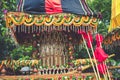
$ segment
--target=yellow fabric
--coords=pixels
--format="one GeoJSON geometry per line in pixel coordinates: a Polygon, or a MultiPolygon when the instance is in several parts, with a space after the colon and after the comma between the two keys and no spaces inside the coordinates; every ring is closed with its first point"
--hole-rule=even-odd
{"type": "Polygon", "coordinates": [[[119,25],[120,27],[120,0],[112,0],[112,10],[111,19],[110,26],[108,32],[109,32],[118,27],[119,25]]]}

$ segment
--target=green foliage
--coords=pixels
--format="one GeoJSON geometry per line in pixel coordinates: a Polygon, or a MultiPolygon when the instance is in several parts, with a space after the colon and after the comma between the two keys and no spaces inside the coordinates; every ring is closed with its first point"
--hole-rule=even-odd
{"type": "Polygon", "coordinates": [[[7,35],[9,34],[6,34],[7,30],[5,23],[4,17],[4,13],[6,13],[8,11],[15,11],[16,6],[15,3],[16,5],[16,0],[0,0],[0,60],[5,59],[6,56],[9,55],[9,51],[13,50],[15,47],[14,42],[11,38],[11,37],[7,35]]]}
{"type": "Polygon", "coordinates": [[[102,18],[99,23],[98,28],[98,32],[104,35],[106,35],[108,30],[108,27],[110,23],[111,13],[111,1],[113,0],[101,0],[103,1],[99,0],[86,0],[92,10],[97,13],[100,12],[102,14],[102,18]]]}
{"type": "Polygon", "coordinates": [[[16,48],[11,51],[10,52],[10,57],[15,60],[21,59],[24,60],[29,60],[31,57],[30,58],[31,54],[31,53],[33,49],[33,47],[31,46],[27,47],[23,46],[20,46],[16,48]]]}
{"type": "Polygon", "coordinates": [[[74,54],[75,59],[84,58],[88,58],[88,56],[85,46],[83,46],[83,48],[79,51],[77,50],[74,54]]]}
{"type": "MultiPolygon", "coordinates": [[[[116,80],[120,79],[120,69],[118,68],[114,69],[111,70],[113,77],[114,78],[116,78],[116,80]]],[[[109,58],[111,59],[107,59],[109,60],[109,65],[112,66],[120,66],[120,61],[119,63],[120,60],[116,60],[109,58]]]]}
{"type": "Polygon", "coordinates": [[[90,9],[91,7],[93,11],[96,12],[101,12],[103,17],[102,20],[106,22],[109,22],[110,21],[111,13],[111,1],[113,0],[101,0],[103,1],[99,0],[87,0],[90,7],[90,9]]]}

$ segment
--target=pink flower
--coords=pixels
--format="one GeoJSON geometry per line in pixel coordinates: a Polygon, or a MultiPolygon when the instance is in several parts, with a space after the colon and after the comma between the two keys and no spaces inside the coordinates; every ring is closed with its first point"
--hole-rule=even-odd
{"type": "Polygon", "coordinates": [[[3,11],[4,15],[5,14],[9,11],[5,9],[3,11]]]}

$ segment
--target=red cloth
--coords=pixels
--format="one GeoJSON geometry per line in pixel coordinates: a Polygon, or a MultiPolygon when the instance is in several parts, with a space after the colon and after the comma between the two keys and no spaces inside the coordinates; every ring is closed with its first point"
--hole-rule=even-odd
{"type": "Polygon", "coordinates": [[[45,7],[46,13],[50,14],[57,13],[55,12],[60,13],[62,12],[61,0],[45,0],[45,7]]]}
{"type": "Polygon", "coordinates": [[[81,30],[79,30],[78,33],[79,34],[83,35],[84,39],[87,40],[88,38],[88,36],[86,32],[81,30]]]}
{"type": "Polygon", "coordinates": [[[89,31],[88,35],[85,31],[80,30],[82,31],[78,31],[78,34],[84,35],[83,36],[87,43],[87,47],[90,48],[91,48],[91,47],[93,40],[92,35],[89,31]]]}
{"type": "Polygon", "coordinates": [[[96,34],[96,46],[99,47],[101,46],[103,40],[103,36],[100,34],[96,34]]]}
{"type": "Polygon", "coordinates": [[[106,70],[107,70],[107,66],[103,63],[100,63],[100,65],[99,63],[97,67],[98,69],[101,74],[105,74],[106,70]]]}
{"type": "Polygon", "coordinates": [[[88,48],[91,48],[92,47],[93,37],[92,39],[92,34],[89,32],[87,35],[87,44],[88,48]]]}
{"type": "Polygon", "coordinates": [[[96,59],[100,62],[101,62],[105,61],[108,57],[108,56],[101,47],[96,47],[95,51],[94,52],[95,59],[96,59]]]}

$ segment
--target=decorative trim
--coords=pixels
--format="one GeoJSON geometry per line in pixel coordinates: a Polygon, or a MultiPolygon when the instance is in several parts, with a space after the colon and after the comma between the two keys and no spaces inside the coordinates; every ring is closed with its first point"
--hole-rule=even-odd
{"type": "Polygon", "coordinates": [[[6,24],[9,29],[13,24],[17,26],[22,25],[24,25],[28,27],[29,26],[35,25],[36,26],[43,26],[41,25],[48,26],[72,26],[72,25],[76,27],[83,26],[88,26],[94,28],[95,30],[98,24],[98,19],[94,17],[84,16],[77,15],[71,14],[67,14],[63,13],[61,14],[45,15],[32,15],[24,13],[18,12],[9,12],[8,14],[7,12],[6,19],[6,24]]]}

